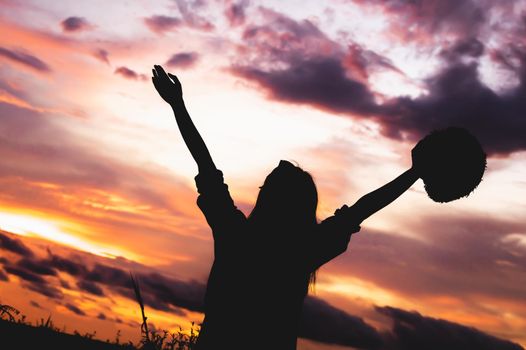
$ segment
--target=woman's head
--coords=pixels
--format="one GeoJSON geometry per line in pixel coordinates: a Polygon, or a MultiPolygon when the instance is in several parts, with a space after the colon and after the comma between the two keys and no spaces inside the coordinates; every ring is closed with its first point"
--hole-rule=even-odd
{"type": "MultiPolygon", "coordinates": [[[[254,208],[249,216],[250,222],[265,231],[265,236],[271,238],[269,242],[288,249],[298,244],[298,234],[305,234],[308,229],[316,224],[316,214],[318,199],[317,190],[311,175],[307,172],[287,161],[281,160],[279,164],[266,178],[262,185],[254,208]],[[272,235],[277,233],[279,236],[272,235]]],[[[307,276],[308,284],[313,287],[316,280],[316,271],[311,271],[307,276]]],[[[290,252],[290,261],[295,261],[295,251],[293,248],[290,252]]]]}
{"type": "Polygon", "coordinates": [[[256,204],[249,217],[253,221],[263,224],[276,224],[286,226],[307,226],[316,224],[316,212],[318,200],[317,190],[311,175],[309,173],[287,161],[281,160],[278,166],[268,175],[260,189],[256,204]]]}

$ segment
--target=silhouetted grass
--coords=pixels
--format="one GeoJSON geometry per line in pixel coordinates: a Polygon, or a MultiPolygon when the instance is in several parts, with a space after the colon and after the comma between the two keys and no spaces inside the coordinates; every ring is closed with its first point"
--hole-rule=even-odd
{"type": "Polygon", "coordinates": [[[140,306],[142,319],[141,330],[141,334],[142,338],[140,342],[142,350],[192,350],[195,344],[200,329],[192,322],[189,334],[185,334],[180,326],[178,332],[171,333],[165,330],[159,331],[156,330],[150,331],[148,327],[147,319],[145,312],[144,302],[140,290],[139,283],[136,277],[130,272],[130,277],[137,302],[140,306]]]}
{"type": "Polygon", "coordinates": [[[5,304],[0,304],[0,319],[8,318],[6,319],[12,322],[15,322],[15,318],[20,314],[20,311],[13,307],[5,304]]]}
{"type": "Polygon", "coordinates": [[[33,324],[16,308],[6,304],[0,304],[0,333],[8,335],[14,341],[33,344],[39,348],[62,348],[66,343],[68,348],[96,350],[101,349],[138,350],[193,350],[200,328],[193,322],[187,333],[181,327],[175,332],[170,332],[166,330],[149,329],[144,304],[137,278],[130,273],[131,283],[138,303],[140,307],[142,320],[141,329],[141,339],[137,344],[120,342],[121,333],[118,329],[115,339],[111,342],[109,339],[104,342],[95,339],[97,332],[87,333],[82,334],[74,329],[72,334],[66,334],[65,327],[61,329],[55,325],[50,314],[47,319],[41,318],[33,324]]]}

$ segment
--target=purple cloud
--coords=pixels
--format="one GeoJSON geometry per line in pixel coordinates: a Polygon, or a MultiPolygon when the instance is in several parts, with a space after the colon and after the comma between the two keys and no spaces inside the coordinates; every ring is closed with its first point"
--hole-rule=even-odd
{"type": "Polygon", "coordinates": [[[230,26],[234,27],[239,26],[244,24],[246,20],[246,9],[249,4],[249,0],[242,0],[238,2],[228,1],[226,8],[224,12],[227,19],[230,25],[230,26]]]}
{"type": "Polygon", "coordinates": [[[199,55],[195,52],[182,52],[172,55],[170,58],[165,64],[171,68],[186,69],[194,66],[199,59],[199,55]]]}
{"type": "Polygon", "coordinates": [[[182,20],[180,18],[161,15],[156,15],[144,18],[144,22],[149,29],[154,32],[158,34],[162,34],[168,31],[171,31],[178,27],[182,24],[182,20]]]}
{"type": "Polygon", "coordinates": [[[116,68],[114,72],[114,74],[116,74],[120,75],[125,78],[132,80],[145,80],[146,78],[145,74],[140,74],[131,69],[124,66],[119,66],[121,67],[116,68]]]}
{"type": "Polygon", "coordinates": [[[40,72],[45,72],[43,73],[51,72],[51,68],[44,62],[35,56],[20,50],[11,50],[0,46],[0,55],[10,60],[31,68],[40,72]]]}
{"type": "Polygon", "coordinates": [[[60,23],[63,31],[68,33],[73,32],[78,32],[86,30],[89,30],[93,28],[93,25],[88,22],[84,17],[78,17],[72,16],[74,17],[69,17],[65,19],[60,23]]]}
{"type": "Polygon", "coordinates": [[[214,24],[212,23],[204,17],[198,14],[202,9],[205,3],[201,1],[196,1],[190,2],[182,0],[175,0],[179,11],[181,13],[184,22],[187,27],[198,30],[208,32],[214,30],[215,28],[214,24]]]}
{"type": "Polygon", "coordinates": [[[102,49],[98,49],[93,52],[93,57],[94,57],[103,62],[109,65],[110,64],[109,59],[109,52],[106,50],[102,49]]]}

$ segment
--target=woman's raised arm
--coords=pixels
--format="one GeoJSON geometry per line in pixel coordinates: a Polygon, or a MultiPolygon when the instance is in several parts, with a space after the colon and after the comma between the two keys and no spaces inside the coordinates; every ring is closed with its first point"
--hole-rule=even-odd
{"type": "Polygon", "coordinates": [[[418,180],[419,177],[415,169],[412,167],[387,184],[363,196],[352,206],[348,208],[355,223],[359,225],[366,219],[375,213],[388,205],[409,189],[414,182],[418,180]]]}
{"type": "Polygon", "coordinates": [[[185,106],[182,94],[182,88],[178,78],[174,75],[165,72],[161,66],[155,64],[153,71],[152,81],[159,94],[172,108],[174,112],[176,121],[182,136],[192,156],[198,165],[199,173],[211,173],[217,169],[208,150],[205,143],[194,124],[185,106]]]}

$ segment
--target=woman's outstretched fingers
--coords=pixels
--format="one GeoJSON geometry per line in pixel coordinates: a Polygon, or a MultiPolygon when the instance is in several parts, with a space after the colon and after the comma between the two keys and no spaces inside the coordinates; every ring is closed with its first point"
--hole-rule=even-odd
{"type": "Polygon", "coordinates": [[[160,77],[162,79],[168,79],[168,77],[166,73],[162,67],[163,66],[157,65],[155,66],[158,77],[160,77]]]}
{"type": "Polygon", "coordinates": [[[168,75],[172,80],[174,83],[178,83],[179,81],[177,77],[177,76],[174,75],[170,73],[168,73],[168,75]]]}
{"type": "Polygon", "coordinates": [[[336,210],[334,214],[337,215],[342,214],[342,212],[347,210],[348,209],[349,209],[348,205],[343,205],[341,208],[337,209],[336,210]]]}

